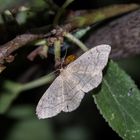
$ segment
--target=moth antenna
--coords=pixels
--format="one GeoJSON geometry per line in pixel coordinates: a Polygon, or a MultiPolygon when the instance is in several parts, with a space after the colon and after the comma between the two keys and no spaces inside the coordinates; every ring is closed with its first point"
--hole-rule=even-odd
{"type": "Polygon", "coordinates": [[[67,55],[67,51],[68,53],[67,49],[67,47],[65,53],[65,54],[63,58],[62,57],[61,68],[62,68],[66,57],[67,55]]]}

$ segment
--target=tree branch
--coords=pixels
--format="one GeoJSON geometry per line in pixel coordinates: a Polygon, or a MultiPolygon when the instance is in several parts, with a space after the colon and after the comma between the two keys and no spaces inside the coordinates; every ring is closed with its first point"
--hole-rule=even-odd
{"type": "Polygon", "coordinates": [[[42,37],[42,35],[28,34],[24,34],[17,36],[17,37],[5,44],[1,46],[0,47],[0,64],[4,64],[5,61],[8,56],[16,50],[33,41],[42,37]]]}
{"type": "MultiPolygon", "coordinates": [[[[61,27],[63,30],[64,31],[69,32],[74,29],[77,28],[95,23],[95,22],[100,21],[107,18],[133,10],[139,7],[138,6],[138,5],[133,4],[131,5],[121,5],[110,7],[105,8],[97,10],[96,12],[94,11],[93,13],[84,15],[79,18],[75,18],[73,19],[69,22],[61,26],[61,27]]],[[[48,33],[39,33],[35,34],[31,33],[26,33],[18,36],[12,40],[5,44],[0,46],[0,71],[2,71],[5,67],[3,64],[6,62],[10,62],[15,58],[11,54],[18,49],[38,39],[45,38],[49,37],[51,35],[56,36],[54,35],[58,36],[59,32],[59,29],[55,28],[57,29],[54,29],[48,33]]],[[[134,54],[139,53],[139,49],[134,49],[130,51],[127,46],[125,48],[125,46],[128,43],[126,42],[122,42],[126,44],[124,44],[124,48],[121,48],[120,49],[119,45],[122,46],[121,42],[112,52],[115,53],[116,56],[117,57],[121,55],[123,55],[127,56],[126,53],[121,54],[120,52],[122,49],[128,52],[128,54],[132,53],[134,54]],[[117,52],[118,55],[116,55],[117,52]]],[[[113,28],[107,28],[106,26],[106,29],[104,29],[97,34],[101,35],[105,33],[106,30],[106,34],[104,36],[108,37],[107,36],[108,33],[115,33],[112,35],[110,35],[110,37],[114,35],[116,37],[117,37],[117,30],[120,30],[120,33],[125,31],[122,31],[123,27],[120,29],[116,27],[117,28],[112,30],[115,30],[116,32],[116,33],[111,31],[112,29],[113,28]]],[[[131,16],[130,19],[128,18],[125,20],[127,21],[131,20],[132,21],[131,16]]],[[[92,44],[93,47],[95,43],[93,41],[93,43],[89,43],[89,45],[92,44]]],[[[125,25],[123,24],[124,27],[130,26],[125,24],[125,25]]],[[[129,33],[133,35],[136,33],[129,33]]],[[[135,18],[138,16],[134,17],[136,16],[132,16],[133,19],[133,17],[135,18]]],[[[130,37],[136,37],[130,35],[130,37]]],[[[37,28],[36,31],[39,31],[37,28]]],[[[119,24],[121,24],[121,20],[120,22],[119,24]]],[[[47,25],[47,29],[48,31],[48,27],[47,25]]],[[[132,20],[135,21],[135,20],[136,19],[132,20]]],[[[94,35],[95,39],[96,37],[94,35]]],[[[100,40],[102,40],[101,37],[100,40]]],[[[129,39],[132,40],[132,38],[129,39]]],[[[43,26],[42,28],[44,29],[43,26]]],[[[121,37],[123,38],[122,35],[121,37]]],[[[92,39],[95,40],[94,38],[92,39]]],[[[120,26],[122,25],[118,25],[120,26]]],[[[131,22],[130,23],[131,25],[131,22]]],[[[32,31],[33,33],[33,30],[32,31]]]]}
{"type": "Polygon", "coordinates": [[[134,56],[140,54],[140,10],[137,10],[137,11],[130,13],[111,22],[105,26],[101,28],[101,27],[97,30],[91,33],[89,37],[85,40],[86,45],[90,47],[92,47],[101,44],[108,44],[112,46],[112,49],[110,57],[114,59],[118,59],[128,57],[134,56]]]}

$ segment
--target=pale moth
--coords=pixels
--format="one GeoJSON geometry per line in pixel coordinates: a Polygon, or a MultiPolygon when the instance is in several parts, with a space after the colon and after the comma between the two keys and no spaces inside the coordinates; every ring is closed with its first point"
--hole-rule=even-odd
{"type": "Polygon", "coordinates": [[[102,79],[102,71],[106,65],[107,64],[111,48],[109,45],[102,44],[95,47],[94,47],[86,52],[73,62],[68,65],[68,66],[60,71],[60,75],[57,77],[46,91],[40,100],[38,104],[36,109],[36,113],[39,119],[49,118],[54,116],[61,112],[61,111],[66,112],[70,112],[74,110],[79,106],[81,101],[86,93],[87,93],[98,86],[101,83],[102,79]]]}

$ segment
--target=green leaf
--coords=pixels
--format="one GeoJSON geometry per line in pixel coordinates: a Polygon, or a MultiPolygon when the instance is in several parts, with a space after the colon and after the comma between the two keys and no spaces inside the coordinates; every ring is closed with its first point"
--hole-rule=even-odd
{"type": "Polygon", "coordinates": [[[105,119],[109,124],[123,139],[128,140],[140,140],[140,93],[133,80],[116,64],[112,61],[109,62],[108,68],[102,82],[101,89],[97,94],[93,96],[98,108],[105,119]]]}

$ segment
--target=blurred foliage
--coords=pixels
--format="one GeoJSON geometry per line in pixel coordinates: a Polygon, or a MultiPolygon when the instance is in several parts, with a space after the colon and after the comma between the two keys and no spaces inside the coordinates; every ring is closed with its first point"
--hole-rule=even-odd
{"type": "MultiPolygon", "coordinates": [[[[14,1],[8,0],[0,0],[0,6],[1,4],[0,12],[4,12],[3,11],[8,9],[17,8],[21,6],[27,6],[31,7],[36,8],[41,8],[45,6],[45,1],[43,0],[18,0],[14,1]]],[[[37,10],[39,9],[35,9],[37,10]]]]}
{"type": "Polygon", "coordinates": [[[66,129],[66,131],[65,129],[61,135],[60,133],[60,140],[88,140],[89,138],[88,132],[86,132],[87,130],[83,127],[79,127],[81,126],[77,127],[79,126],[75,127],[72,127],[71,129],[71,127],[66,129]]]}
{"type": "Polygon", "coordinates": [[[42,140],[54,140],[53,137],[50,124],[49,123],[47,120],[43,120],[39,121],[38,120],[35,115],[34,110],[35,109],[31,106],[27,105],[25,106],[16,106],[9,111],[8,114],[9,117],[13,118],[18,120],[13,126],[11,130],[7,136],[6,140],[29,140],[34,139],[32,140],[37,140],[41,139],[42,140]]]}
{"type": "Polygon", "coordinates": [[[8,81],[5,81],[3,88],[4,88],[2,92],[1,90],[0,97],[0,114],[5,113],[10,106],[14,99],[16,99],[16,98],[20,92],[20,89],[21,85],[20,84],[8,81]]]}

